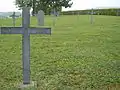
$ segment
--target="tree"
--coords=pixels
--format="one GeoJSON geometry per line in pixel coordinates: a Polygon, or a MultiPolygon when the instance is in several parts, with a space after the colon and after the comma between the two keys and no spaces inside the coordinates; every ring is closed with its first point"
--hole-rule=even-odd
{"type": "Polygon", "coordinates": [[[16,0],[15,4],[16,4],[20,9],[25,6],[30,7],[32,7],[32,1],[34,0],[16,0]]]}
{"type": "Polygon", "coordinates": [[[20,7],[18,8],[20,9],[25,6],[28,6],[32,8],[33,9],[32,13],[33,17],[39,10],[43,10],[44,12],[48,14],[49,12],[50,14],[51,10],[55,9],[57,11],[61,11],[62,7],[66,7],[65,8],[69,7],[69,9],[72,5],[74,3],[70,1],[72,0],[16,0],[16,6],[20,7]]]}

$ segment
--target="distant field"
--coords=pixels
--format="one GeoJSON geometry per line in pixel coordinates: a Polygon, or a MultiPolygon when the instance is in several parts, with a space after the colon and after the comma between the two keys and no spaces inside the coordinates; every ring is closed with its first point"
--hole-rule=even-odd
{"type": "MultiPolygon", "coordinates": [[[[32,81],[38,81],[38,90],[120,90],[120,17],[112,16],[94,16],[95,21],[93,25],[90,24],[89,16],[85,15],[81,16],[61,16],[57,18],[56,24],[54,27],[52,17],[48,16],[45,17],[45,26],[52,26],[52,35],[31,35],[31,77],[32,81]]],[[[22,54],[21,47],[22,40],[21,35],[0,35],[0,90],[17,90],[14,87],[22,82],[22,63],[21,52],[22,54]]],[[[8,20],[0,20],[0,26],[12,26],[12,20],[10,19],[8,20]]],[[[31,17],[31,26],[37,26],[37,21],[35,17],[31,17]]],[[[17,19],[17,26],[21,26],[21,19],[17,19]]]]}

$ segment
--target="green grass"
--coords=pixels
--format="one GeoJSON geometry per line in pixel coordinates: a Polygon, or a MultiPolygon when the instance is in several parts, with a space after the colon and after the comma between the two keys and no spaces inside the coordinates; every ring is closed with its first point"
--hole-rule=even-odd
{"type": "MultiPolygon", "coordinates": [[[[31,81],[37,81],[38,85],[38,90],[120,90],[120,17],[112,16],[94,16],[95,22],[92,26],[90,23],[89,16],[83,15],[85,16],[62,16],[58,17],[57,21],[55,26],[53,26],[52,17],[46,16],[45,23],[46,26],[52,26],[52,35],[31,35],[31,81]]],[[[15,90],[11,88],[14,87],[22,82],[22,58],[21,53],[22,53],[21,49],[22,39],[21,35],[0,35],[0,90],[15,90]]],[[[12,26],[12,20],[8,20],[0,20],[0,26],[12,26]]],[[[31,20],[31,26],[37,26],[37,22],[34,16],[31,20]]],[[[21,19],[17,19],[17,26],[21,25],[20,23],[21,19]]]]}

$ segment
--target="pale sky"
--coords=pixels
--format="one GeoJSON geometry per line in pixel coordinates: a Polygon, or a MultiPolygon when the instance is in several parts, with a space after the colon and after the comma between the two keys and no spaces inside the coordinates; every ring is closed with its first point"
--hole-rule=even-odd
{"type": "MultiPolygon", "coordinates": [[[[63,11],[70,10],[77,10],[86,9],[97,8],[101,8],[106,7],[104,8],[110,7],[114,8],[115,7],[119,7],[120,9],[120,0],[72,0],[74,4],[73,5],[71,8],[65,9],[63,7],[63,11]]],[[[0,12],[6,12],[13,11],[11,12],[16,11],[17,11],[19,10],[15,8],[17,7],[14,5],[14,1],[16,0],[0,0],[0,12]]]]}

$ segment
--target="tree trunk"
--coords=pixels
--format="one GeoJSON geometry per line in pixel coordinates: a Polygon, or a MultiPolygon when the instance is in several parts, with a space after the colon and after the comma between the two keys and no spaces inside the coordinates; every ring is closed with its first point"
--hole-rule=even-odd
{"type": "Polygon", "coordinates": [[[32,16],[35,16],[36,12],[36,8],[35,3],[36,5],[36,0],[33,0],[33,7],[32,16]]]}

